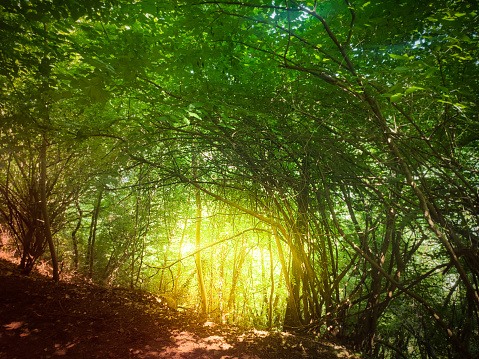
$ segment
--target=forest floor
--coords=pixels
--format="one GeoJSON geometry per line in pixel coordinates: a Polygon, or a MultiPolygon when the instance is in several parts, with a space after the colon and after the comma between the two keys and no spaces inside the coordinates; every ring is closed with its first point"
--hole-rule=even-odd
{"type": "Polygon", "coordinates": [[[340,345],[312,336],[299,336],[282,332],[241,329],[235,326],[219,324],[200,319],[193,311],[175,311],[161,304],[155,296],[144,292],[102,287],[85,282],[66,280],[54,283],[51,278],[37,272],[27,276],[21,275],[15,263],[0,257],[0,359],[46,358],[139,358],[216,358],[220,359],[297,358],[357,358],[340,345]]]}

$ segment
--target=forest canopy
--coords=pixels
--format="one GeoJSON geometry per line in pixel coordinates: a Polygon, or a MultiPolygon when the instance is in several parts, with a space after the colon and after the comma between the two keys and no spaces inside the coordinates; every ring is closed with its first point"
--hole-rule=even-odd
{"type": "Polygon", "coordinates": [[[215,319],[248,326],[335,335],[372,358],[471,358],[479,355],[479,113],[479,13],[474,0],[403,1],[326,0],[322,1],[267,0],[201,1],[4,0],[0,6],[0,226],[9,247],[21,258],[21,268],[27,275],[40,259],[50,261],[56,281],[63,271],[73,271],[100,284],[143,289],[166,296],[176,306],[191,307],[215,319]]]}

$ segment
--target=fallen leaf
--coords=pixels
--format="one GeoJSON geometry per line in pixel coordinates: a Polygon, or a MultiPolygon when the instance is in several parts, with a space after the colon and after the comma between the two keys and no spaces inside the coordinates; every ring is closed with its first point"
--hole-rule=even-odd
{"type": "Polygon", "coordinates": [[[27,329],[29,328],[25,329],[24,329],[23,333],[20,334],[20,337],[25,337],[30,335],[30,331],[27,329]]]}
{"type": "Polygon", "coordinates": [[[21,328],[23,326],[24,322],[23,321],[21,322],[12,322],[8,324],[7,324],[3,326],[7,329],[5,330],[13,330],[21,328]]]}
{"type": "Polygon", "coordinates": [[[60,348],[62,349],[57,349],[54,353],[54,355],[61,356],[63,356],[67,354],[67,350],[64,348],[60,348]]]}

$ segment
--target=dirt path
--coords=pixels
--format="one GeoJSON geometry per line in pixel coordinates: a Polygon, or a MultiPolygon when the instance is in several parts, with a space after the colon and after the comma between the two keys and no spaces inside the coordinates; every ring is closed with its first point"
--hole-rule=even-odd
{"type": "Polygon", "coordinates": [[[344,348],[311,336],[299,337],[287,333],[244,330],[231,326],[225,326],[202,320],[191,311],[179,312],[168,309],[153,296],[142,292],[103,288],[92,284],[60,282],[56,284],[46,277],[36,273],[26,277],[20,274],[13,263],[0,258],[0,359],[47,358],[157,358],[215,358],[228,359],[289,358],[353,358],[344,348]]]}

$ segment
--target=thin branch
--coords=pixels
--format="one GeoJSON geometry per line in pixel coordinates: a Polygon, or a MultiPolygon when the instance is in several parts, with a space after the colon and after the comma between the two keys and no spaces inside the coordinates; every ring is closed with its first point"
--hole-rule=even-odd
{"type": "MultiPolygon", "coordinates": [[[[287,54],[288,54],[291,42],[291,23],[290,14],[291,13],[287,12],[288,22],[288,41],[284,54],[283,59],[284,57],[284,61],[285,67],[287,64],[287,54]]],[[[287,0],[285,0],[286,6],[287,7],[288,7],[288,3],[287,0]]]]}
{"type": "Polygon", "coordinates": [[[168,95],[174,98],[181,100],[183,100],[183,98],[179,96],[175,95],[154,82],[148,79],[144,78],[141,77],[137,75],[137,78],[141,80],[154,86],[164,92],[168,95]]]}
{"type": "MultiPolygon", "coordinates": [[[[319,47],[311,43],[307,40],[303,38],[291,31],[277,24],[273,24],[265,20],[260,20],[256,19],[243,15],[223,11],[224,14],[229,16],[238,17],[257,23],[259,23],[267,25],[282,31],[283,32],[290,35],[290,36],[295,38],[307,45],[313,49],[321,53],[326,57],[334,62],[339,66],[351,72],[351,69],[347,66],[346,66],[340,61],[319,47]]],[[[310,11],[307,12],[310,13],[310,11]]]]}
{"type": "Polygon", "coordinates": [[[311,16],[312,16],[319,20],[323,25],[323,26],[331,40],[332,40],[340,52],[343,58],[347,65],[348,66],[344,66],[340,61],[340,66],[347,69],[355,76],[357,76],[354,66],[349,58],[349,57],[341,44],[332,31],[325,19],[321,16],[315,11],[311,11],[303,5],[299,4],[298,5],[301,9],[311,16]]]}
{"type": "Polygon", "coordinates": [[[250,231],[261,231],[266,232],[271,234],[271,232],[267,230],[259,228],[248,228],[248,229],[226,238],[220,240],[201,248],[200,248],[185,256],[165,266],[161,267],[152,266],[148,265],[148,267],[155,269],[160,270],[168,269],[180,262],[188,258],[193,256],[198,253],[209,248],[220,244],[226,241],[228,241],[250,231]]]}
{"type": "Polygon", "coordinates": [[[351,20],[350,27],[347,39],[345,43],[345,47],[349,46],[352,36],[353,28],[356,16],[355,13],[354,9],[351,4],[348,0],[345,0],[346,3],[351,14],[351,20]]]}

